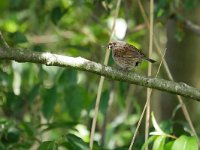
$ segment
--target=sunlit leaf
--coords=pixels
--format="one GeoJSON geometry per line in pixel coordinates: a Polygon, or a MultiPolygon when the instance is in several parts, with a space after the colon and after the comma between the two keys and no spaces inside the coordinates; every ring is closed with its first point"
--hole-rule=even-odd
{"type": "Polygon", "coordinates": [[[180,150],[178,149],[183,150],[198,150],[198,144],[196,139],[194,138],[196,137],[188,137],[184,135],[183,135],[176,140],[175,141],[173,145],[171,150],[180,150]]]}
{"type": "Polygon", "coordinates": [[[164,147],[166,136],[158,136],[154,142],[153,146],[153,150],[164,150],[164,147]]]}

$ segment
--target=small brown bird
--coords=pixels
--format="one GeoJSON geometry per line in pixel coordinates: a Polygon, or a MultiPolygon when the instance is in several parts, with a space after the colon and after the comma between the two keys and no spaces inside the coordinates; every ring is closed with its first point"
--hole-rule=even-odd
{"type": "Polygon", "coordinates": [[[108,49],[112,50],[112,56],[116,64],[124,70],[131,70],[136,66],[137,66],[144,60],[148,61],[152,63],[156,62],[156,61],[145,56],[142,52],[132,45],[129,44],[123,41],[116,41],[114,42],[110,42],[107,46],[108,49]]]}

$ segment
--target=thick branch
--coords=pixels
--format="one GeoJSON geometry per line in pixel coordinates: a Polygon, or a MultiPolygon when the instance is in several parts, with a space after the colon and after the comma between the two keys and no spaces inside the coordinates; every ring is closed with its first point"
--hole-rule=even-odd
{"type": "Polygon", "coordinates": [[[130,72],[124,73],[124,71],[117,70],[110,67],[99,64],[80,57],[75,58],[73,57],[59,55],[46,52],[47,53],[43,53],[27,51],[21,50],[13,49],[10,51],[0,51],[0,59],[13,60],[20,62],[28,62],[44,64],[50,66],[72,67],[73,68],[90,72],[100,75],[101,75],[114,80],[125,81],[130,83],[160,90],[180,95],[194,99],[200,101],[200,91],[192,87],[187,85],[184,83],[177,83],[170,81],[165,80],[163,79],[146,77],[130,72]]]}
{"type": "Polygon", "coordinates": [[[89,72],[104,76],[111,79],[120,81],[124,81],[129,83],[143,86],[160,90],[190,98],[194,99],[195,100],[200,101],[200,91],[184,83],[177,83],[172,81],[168,81],[163,79],[147,77],[142,76],[135,73],[130,72],[126,72],[108,67],[92,61],[79,57],[74,58],[74,57],[65,56],[54,54],[47,52],[43,53],[27,51],[28,50],[22,50],[11,48],[5,47],[1,45],[0,46],[0,59],[9,60],[14,60],[18,62],[28,62],[44,64],[50,66],[72,67],[72,68],[89,72]]]}

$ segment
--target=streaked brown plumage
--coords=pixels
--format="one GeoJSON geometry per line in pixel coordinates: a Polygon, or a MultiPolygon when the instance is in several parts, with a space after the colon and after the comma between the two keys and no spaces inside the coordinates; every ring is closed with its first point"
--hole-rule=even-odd
{"type": "Polygon", "coordinates": [[[138,66],[141,61],[145,60],[150,62],[152,63],[156,62],[156,61],[145,56],[142,52],[132,45],[129,44],[123,41],[117,41],[113,42],[110,42],[107,46],[108,49],[112,50],[112,56],[116,64],[122,68],[122,69],[127,70],[131,70],[136,66],[138,66]]]}

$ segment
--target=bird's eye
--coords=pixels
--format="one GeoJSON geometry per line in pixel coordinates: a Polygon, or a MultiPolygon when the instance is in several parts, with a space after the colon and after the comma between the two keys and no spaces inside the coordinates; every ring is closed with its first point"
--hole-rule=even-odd
{"type": "Polygon", "coordinates": [[[107,47],[108,49],[112,49],[112,43],[109,43],[107,47]]]}

